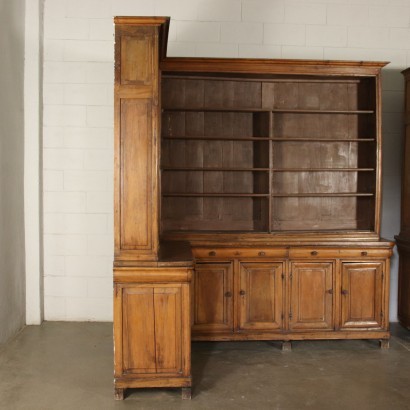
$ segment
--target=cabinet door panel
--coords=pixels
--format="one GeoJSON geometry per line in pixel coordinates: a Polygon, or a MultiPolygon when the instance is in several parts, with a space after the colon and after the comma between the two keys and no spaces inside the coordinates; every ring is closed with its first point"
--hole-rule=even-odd
{"type": "Polygon", "coordinates": [[[290,329],[295,330],[306,330],[311,329],[332,330],[334,327],[333,302],[333,264],[330,262],[296,262],[291,264],[290,283],[290,301],[289,324],[290,329]]]}
{"type": "Polygon", "coordinates": [[[239,311],[239,329],[244,330],[274,330],[282,328],[282,321],[283,267],[283,263],[242,263],[240,266],[240,300],[238,305],[239,311]]]}
{"type": "Polygon", "coordinates": [[[123,347],[123,369],[125,373],[156,373],[156,367],[155,337],[154,322],[154,307],[153,288],[127,287],[123,289],[122,307],[123,313],[123,331],[122,335],[123,347]]]}
{"type": "Polygon", "coordinates": [[[343,263],[342,268],[341,313],[341,328],[381,328],[383,325],[383,314],[382,310],[383,292],[383,262],[377,262],[373,263],[343,263]]]}
{"type": "Polygon", "coordinates": [[[155,329],[156,357],[157,372],[164,373],[181,373],[181,319],[182,315],[181,308],[181,288],[154,288],[155,329]]]}
{"type": "Polygon", "coordinates": [[[180,287],[163,287],[131,286],[122,288],[122,305],[123,328],[122,337],[123,365],[123,372],[137,374],[158,373],[181,374],[182,362],[182,304],[180,287]]]}
{"type": "Polygon", "coordinates": [[[232,316],[233,306],[233,300],[232,296],[233,288],[233,282],[232,267],[230,263],[225,263],[221,264],[197,264],[195,270],[193,281],[193,296],[194,302],[193,311],[193,331],[202,332],[233,332],[233,320],[232,316]]]}

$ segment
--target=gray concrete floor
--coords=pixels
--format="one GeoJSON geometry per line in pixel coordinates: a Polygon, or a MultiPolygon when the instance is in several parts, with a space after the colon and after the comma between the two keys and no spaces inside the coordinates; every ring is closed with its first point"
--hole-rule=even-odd
{"type": "Polygon", "coordinates": [[[0,409],[14,410],[107,409],[278,409],[282,410],[319,409],[331,410],[344,409],[383,409],[393,410],[410,409],[410,332],[396,324],[392,325],[392,337],[389,350],[380,350],[376,341],[313,341],[294,342],[292,352],[282,352],[280,342],[193,343],[192,361],[194,385],[192,401],[181,401],[179,389],[155,389],[129,390],[125,400],[117,403],[113,398],[113,384],[112,325],[108,323],[77,323],[45,322],[42,326],[27,326],[14,340],[0,348],[0,409]]]}

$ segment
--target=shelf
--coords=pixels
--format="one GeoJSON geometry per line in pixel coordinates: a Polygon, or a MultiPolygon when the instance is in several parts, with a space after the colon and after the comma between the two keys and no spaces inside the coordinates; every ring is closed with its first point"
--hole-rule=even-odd
{"type": "Polygon", "coordinates": [[[274,168],[271,170],[274,172],[372,172],[376,170],[373,168],[287,168],[289,169],[280,168],[282,169],[274,168]]]}
{"type": "Polygon", "coordinates": [[[253,78],[247,77],[247,78],[224,75],[213,76],[207,75],[172,75],[167,73],[162,75],[162,78],[168,79],[187,80],[197,80],[224,81],[250,82],[265,83],[315,83],[322,84],[326,83],[347,84],[360,84],[361,80],[356,78],[337,78],[333,79],[329,78],[323,78],[319,79],[311,78],[298,78],[294,76],[287,78],[268,78],[270,77],[253,78]]]}
{"type": "Polygon", "coordinates": [[[272,194],[272,197],[276,197],[280,198],[282,197],[289,198],[310,197],[372,197],[375,195],[372,193],[301,193],[287,194],[283,193],[285,194],[272,194]]]}
{"type": "MultiPolygon", "coordinates": [[[[206,172],[269,172],[271,168],[234,168],[224,167],[212,168],[190,167],[162,167],[161,169],[164,171],[183,171],[206,172]]],[[[274,172],[334,172],[372,172],[376,170],[373,168],[279,168],[272,168],[271,170],[274,172]]]]}
{"type": "Polygon", "coordinates": [[[375,142],[375,138],[319,138],[300,138],[291,137],[287,138],[271,138],[269,139],[275,142],[285,142],[283,143],[290,142],[375,142]]]}
{"type": "Polygon", "coordinates": [[[223,171],[232,172],[269,172],[270,168],[234,168],[224,167],[212,168],[190,167],[162,167],[163,172],[164,171],[182,171],[215,172],[223,171]]]}
{"type": "Polygon", "coordinates": [[[207,108],[201,107],[203,108],[169,108],[163,107],[162,110],[163,114],[165,112],[222,112],[227,113],[231,112],[250,113],[262,113],[260,112],[269,113],[273,111],[271,109],[255,108],[238,107],[224,108],[226,107],[215,108],[211,107],[207,108]]]}
{"type": "MultiPolygon", "coordinates": [[[[162,196],[165,197],[215,197],[219,198],[228,197],[269,197],[269,194],[239,193],[163,193],[162,196]]],[[[284,197],[294,198],[301,197],[371,197],[375,195],[372,193],[299,193],[289,194],[283,193],[285,194],[273,194],[270,196],[279,198],[284,197]]]]}
{"type": "Polygon", "coordinates": [[[257,142],[259,141],[288,142],[375,142],[375,138],[314,138],[307,138],[285,137],[281,138],[269,137],[245,137],[241,138],[235,137],[228,137],[220,136],[222,137],[199,136],[175,136],[169,137],[163,136],[162,139],[165,140],[170,140],[209,141],[234,141],[238,142],[253,141],[257,142]]]}
{"type": "Polygon", "coordinates": [[[268,198],[269,194],[239,193],[163,193],[162,196],[165,197],[214,197],[218,198],[229,197],[264,197],[268,198]]]}
{"type": "Polygon", "coordinates": [[[347,115],[370,114],[374,114],[374,110],[331,110],[309,109],[272,109],[271,112],[276,113],[284,113],[307,114],[340,114],[347,115]]]}
{"type": "Polygon", "coordinates": [[[243,137],[245,138],[237,137],[227,137],[221,136],[221,137],[199,136],[185,136],[165,137],[163,135],[162,139],[165,140],[187,140],[210,141],[236,141],[240,142],[251,141],[268,141],[271,139],[267,137],[243,137]]]}
{"type": "Polygon", "coordinates": [[[225,107],[217,108],[209,107],[205,108],[168,108],[164,107],[161,112],[238,112],[259,113],[263,112],[268,113],[283,113],[306,114],[336,114],[351,115],[370,114],[374,114],[374,110],[331,110],[309,109],[291,109],[281,108],[282,109],[251,108],[236,107],[226,108],[225,107]]]}

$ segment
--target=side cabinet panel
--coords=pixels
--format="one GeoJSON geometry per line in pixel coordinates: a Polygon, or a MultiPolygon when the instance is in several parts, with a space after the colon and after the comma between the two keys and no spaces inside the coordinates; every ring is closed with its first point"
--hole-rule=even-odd
{"type": "Polygon", "coordinates": [[[283,278],[283,263],[240,263],[240,290],[239,313],[239,329],[244,330],[277,330],[282,328],[283,278]]]}
{"type": "Polygon", "coordinates": [[[193,280],[193,332],[233,332],[233,276],[231,263],[221,263],[219,264],[205,263],[196,264],[193,280]]]}
{"type": "Polygon", "coordinates": [[[362,262],[346,263],[342,263],[341,294],[341,328],[383,328],[383,270],[384,262],[362,262]]]}
{"type": "Polygon", "coordinates": [[[159,97],[158,42],[158,27],[153,26],[139,27],[130,27],[126,25],[116,25],[115,54],[115,88],[114,111],[115,161],[115,210],[114,214],[115,232],[115,260],[145,260],[152,261],[158,259],[159,239],[159,182],[158,169],[159,147],[158,138],[160,125],[159,114],[159,97]]]}
{"type": "Polygon", "coordinates": [[[290,284],[290,297],[289,328],[292,330],[307,330],[311,329],[330,330],[334,329],[333,289],[334,285],[333,273],[334,269],[332,262],[293,262],[291,266],[290,276],[289,280],[290,284]]]}
{"type": "Polygon", "coordinates": [[[121,178],[122,183],[120,200],[121,206],[121,249],[150,250],[152,246],[151,224],[152,218],[152,181],[151,158],[152,154],[151,107],[150,99],[122,99],[121,104],[121,178]]]}

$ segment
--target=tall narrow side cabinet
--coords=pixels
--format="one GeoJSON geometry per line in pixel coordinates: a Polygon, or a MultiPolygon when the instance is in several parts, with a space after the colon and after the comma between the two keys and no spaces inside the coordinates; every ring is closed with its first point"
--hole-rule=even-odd
{"type": "Polygon", "coordinates": [[[167,243],[159,241],[160,189],[159,162],[160,138],[160,78],[159,65],[167,35],[168,18],[116,18],[115,69],[115,211],[114,306],[114,378],[116,399],[123,399],[125,389],[151,387],[181,387],[184,399],[190,397],[191,376],[190,365],[190,284],[193,268],[192,255],[188,245],[180,242],[167,243]]]}
{"type": "Polygon", "coordinates": [[[399,254],[399,283],[398,306],[398,317],[401,324],[410,329],[410,67],[403,72],[405,83],[405,91],[404,132],[403,149],[401,207],[401,228],[400,233],[396,238],[399,254]]]}
{"type": "Polygon", "coordinates": [[[190,389],[189,340],[279,340],[289,347],[292,340],[315,339],[377,339],[387,348],[390,334],[388,317],[390,261],[393,243],[380,237],[382,140],[381,129],[381,69],[387,63],[302,60],[185,58],[165,57],[169,18],[117,17],[116,21],[115,72],[115,240],[114,285],[115,383],[118,399],[127,387],[173,386],[190,389]]]}

